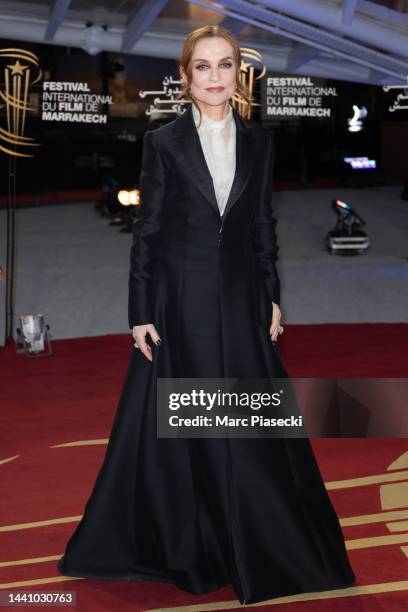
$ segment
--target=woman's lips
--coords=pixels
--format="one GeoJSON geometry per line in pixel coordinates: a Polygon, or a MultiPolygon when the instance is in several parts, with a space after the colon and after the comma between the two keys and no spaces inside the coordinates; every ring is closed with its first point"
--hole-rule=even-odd
{"type": "Polygon", "coordinates": [[[223,87],[210,87],[212,88],[207,88],[208,91],[213,92],[219,92],[223,90],[225,88],[223,87]]]}

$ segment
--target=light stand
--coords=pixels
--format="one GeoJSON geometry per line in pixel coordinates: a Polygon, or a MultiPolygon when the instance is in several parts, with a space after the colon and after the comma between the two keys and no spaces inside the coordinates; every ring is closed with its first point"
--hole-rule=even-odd
{"type": "MultiPolygon", "coordinates": [[[[13,337],[14,307],[14,300],[15,244],[15,231],[16,201],[16,181],[17,159],[16,155],[9,155],[8,162],[8,196],[7,217],[6,250],[6,267],[5,314],[4,343],[5,347],[13,337]]],[[[15,152],[15,147],[13,144],[13,149],[15,152]]]]}

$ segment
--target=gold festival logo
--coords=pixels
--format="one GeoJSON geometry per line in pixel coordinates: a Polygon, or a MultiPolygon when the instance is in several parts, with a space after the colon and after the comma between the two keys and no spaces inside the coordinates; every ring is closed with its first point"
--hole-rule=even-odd
{"type": "Polygon", "coordinates": [[[0,109],[5,109],[6,123],[6,130],[0,125],[0,150],[14,157],[31,157],[35,155],[24,151],[23,149],[40,146],[33,138],[25,137],[24,134],[27,112],[36,110],[28,105],[28,96],[30,87],[42,79],[42,72],[39,66],[38,57],[32,52],[22,49],[13,49],[0,49],[0,58],[6,62],[3,73],[2,86],[0,90],[0,109]]]}
{"type": "MultiPolygon", "coordinates": [[[[247,87],[252,97],[253,96],[254,82],[262,78],[266,72],[266,68],[262,62],[262,57],[260,53],[254,49],[243,47],[240,48],[242,58],[239,75],[239,79],[242,84],[247,87]],[[260,74],[255,78],[255,66],[252,61],[260,66],[260,74]],[[252,60],[248,62],[245,62],[244,58],[252,60]]],[[[252,107],[259,106],[261,104],[254,102],[249,106],[244,99],[238,94],[234,94],[233,99],[235,108],[243,115],[247,117],[248,119],[251,118],[252,107]]]]}

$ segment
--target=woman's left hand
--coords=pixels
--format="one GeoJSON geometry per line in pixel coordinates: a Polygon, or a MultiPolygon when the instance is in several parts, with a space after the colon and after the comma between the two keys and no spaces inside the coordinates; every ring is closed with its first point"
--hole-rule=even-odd
{"type": "Polygon", "coordinates": [[[277,342],[279,335],[283,333],[284,329],[280,324],[281,312],[280,307],[276,303],[272,302],[273,308],[271,325],[269,331],[271,338],[272,342],[277,342]]]}

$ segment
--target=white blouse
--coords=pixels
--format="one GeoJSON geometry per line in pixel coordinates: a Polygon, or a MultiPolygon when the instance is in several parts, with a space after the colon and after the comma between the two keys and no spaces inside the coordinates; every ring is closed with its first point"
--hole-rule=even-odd
{"type": "Polygon", "coordinates": [[[198,127],[200,120],[200,115],[194,103],[192,103],[193,116],[198,132],[204,155],[213,180],[215,193],[221,216],[223,214],[235,174],[236,158],[236,127],[231,105],[227,115],[223,120],[217,121],[202,113],[200,126],[198,127]]]}
{"type": "Polygon", "coordinates": [[[213,180],[218,207],[221,215],[223,214],[228,198],[235,174],[236,158],[236,127],[231,105],[225,118],[217,121],[202,113],[200,126],[200,114],[194,103],[192,103],[193,117],[197,128],[206,162],[213,180]]]}

